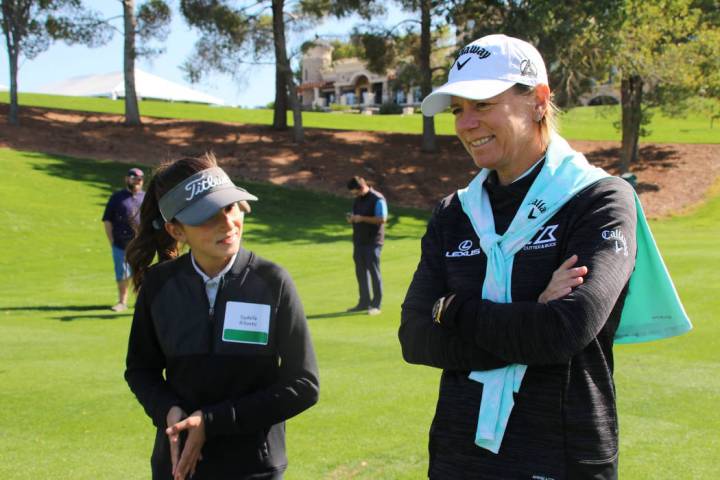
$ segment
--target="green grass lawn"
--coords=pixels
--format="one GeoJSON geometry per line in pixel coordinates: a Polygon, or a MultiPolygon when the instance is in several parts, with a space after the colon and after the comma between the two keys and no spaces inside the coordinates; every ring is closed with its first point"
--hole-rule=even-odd
{"type": "MultiPolygon", "coordinates": [[[[244,123],[270,125],[272,121],[272,111],[267,109],[245,109],[153,101],[142,101],[140,105],[141,114],[148,116],[166,118],[175,118],[219,122],[244,123]]],[[[417,134],[422,132],[422,117],[418,114],[406,116],[396,115],[375,115],[371,116],[343,113],[303,112],[304,127],[407,133],[417,134]]],[[[720,126],[711,129],[709,121],[704,115],[690,111],[685,118],[668,118],[657,112],[648,128],[652,133],[640,140],[644,142],[669,143],[720,143],[720,126]]],[[[620,140],[620,134],[612,124],[620,118],[619,107],[583,107],[570,109],[561,116],[561,133],[569,140],[620,140]]],[[[124,101],[98,98],[69,97],[35,94],[19,94],[19,101],[21,105],[118,114],[124,114],[124,101]]],[[[436,116],[436,133],[443,135],[454,135],[453,116],[447,112],[436,116]]],[[[0,102],[8,103],[8,92],[0,92],[0,102]]],[[[292,124],[292,116],[290,111],[287,117],[292,124]]]]}
{"type": "MultiPolygon", "coordinates": [[[[148,478],[153,429],[122,378],[130,314],[114,314],[106,308],[116,300],[110,253],[100,220],[104,203],[126,171],[126,165],[0,149],[3,173],[0,190],[0,330],[0,477],[18,479],[105,479],[148,478]]],[[[285,266],[296,281],[307,312],[319,360],[322,398],[314,408],[288,422],[289,480],[344,479],[423,479],[427,461],[427,434],[437,394],[438,370],[404,364],[396,335],[402,299],[419,256],[419,240],[429,213],[391,208],[392,219],[383,256],[383,271],[386,294],[382,316],[342,315],[356,299],[349,233],[343,218],[351,200],[252,183],[250,190],[261,198],[246,223],[245,246],[285,266]]],[[[717,238],[720,234],[720,195],[691,215],[653,223],[656,236],[696,329],[690,335],[650,344],[615,348],[621,432],[621,478],[716,478],[720,420],[716,404],[720,394],[718,344],[720,303],[717,238]]]]}

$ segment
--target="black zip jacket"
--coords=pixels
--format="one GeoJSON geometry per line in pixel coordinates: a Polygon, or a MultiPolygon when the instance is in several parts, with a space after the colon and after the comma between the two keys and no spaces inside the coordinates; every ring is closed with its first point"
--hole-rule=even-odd
{"type": "Polygon", "coordinates": [[[202,279],[193,268],[189,254],[154,266],[148,271],[138,297],[129,340],[125,378],[157,429],[151,464],[154,479],[172,479],[168,439],[165,433],[167,413],[171,406],[178,404],[188,415],[199,408],[203,411],[207,439],[202,450],[203,459],[198,463],[194,479],[259,479],[284,470],[287,465],[284,421],[317,403],[319,387],[316,360],[303,308],[290,276],[280,267],[241,248],[232,269],[224,276],[211,314],[202,279]],[[222,340],[227,304],[235,302],[269,305],[269,328],[266,344],[237,343],[222,340]]]}
{"type": "MultiPolygon", "coordinates": [[[[431,427],[429,477],[433,479],[611,479],[617,477],[618,432],[613,373],[612,345],[635,259],[636,212],[632,190],[625,181],[610,177],[586,188],[563,206],[513,258],[511,303],[502,304],[480,299],[487,260],[456,194],[447,197],[436,207],[422,241],[421,259],[403,305],[399,335],[405,361],[443,369],[435,416],[431,427]],[[529,365],[514,405],[498,455],[474,445],[483,384],[468,379],[469,371],[493,369],[513,363],[529,365]],[[574,253],[580,257],[576,266],[585,265],[589,270],[584,283],[564,298],[541,304],[536,301],[549,282],[554,270],[574,253]],[[431,309],[437,298],[455,292],[469,298],[458,311],[453,328],[436,325],[431,320],[431,309]]],[[[505,232],[540,169],[540,165],[528,176],[506,187],[489,181],[488,189],[498,235],[505,232]]]]}

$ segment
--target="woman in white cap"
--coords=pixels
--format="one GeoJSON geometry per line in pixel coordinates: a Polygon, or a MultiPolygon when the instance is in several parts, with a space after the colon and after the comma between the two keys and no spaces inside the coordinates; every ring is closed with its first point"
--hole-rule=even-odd
{"type": "Polygon", "coordinates": [[[443,199],[435,209],[422,242],[422,256],[403,305],[399,335],[405,360],[442,369],[439,397],[430,433],[430,479],[617,479],[618,453],[618,427],[613,376],[613,345],[636,256],[636,205],[630,184],[593,167],[554,131],[554,112],[545,65],[536,48],[521,40],[503,35],[489,35],[463,47],[449,73],[448,82],[423,100],[422,114],[430,116],[449,108],[455,118],[456,134],[481,172],[468,186],[443,199]]]}
{"type": "Polygon", "coordinates": [[[210,155],[199,158],[184,158],[162,166],[153,174],[142,209],[139,231],[127,250],[135,287],[139,291],[129,340],[125,379],[157,429],[151,461],[153,479],[281,479],[287,465],[284,421],[315,404],[318,398],[318,375],[316,361],[303,308],[288,272],[240,246],[245,214],[251,210],[247,202],[258,198],[235,185],[210,155]],[[190,252],[180,256],[179,244],[189,245],[190,252]],[[156,255],[160,263],[149,267],[156,255]]]}

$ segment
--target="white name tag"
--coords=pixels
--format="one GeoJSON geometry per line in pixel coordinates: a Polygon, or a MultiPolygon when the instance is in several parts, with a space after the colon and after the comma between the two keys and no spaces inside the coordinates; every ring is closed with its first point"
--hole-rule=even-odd
{"type": "Polygon", "coordinates": [[[239,302],[227,302],[226,305],[222,341],[231,342],[264,345],[268,344],[270,318],[270,305],[239,302]]]}

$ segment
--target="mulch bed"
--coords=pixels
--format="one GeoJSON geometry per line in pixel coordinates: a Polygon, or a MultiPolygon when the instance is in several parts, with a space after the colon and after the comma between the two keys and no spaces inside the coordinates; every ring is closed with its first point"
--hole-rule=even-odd
{"type": "MultiPolygon", "coordinates": [[[[0,104],[0,146],[23,150],[116,161],[153,167],[163,160],[213,151],[224,168],[237,177],[283,185],[290,185],[348,196],[345,185],[349,177],[357,174],[365,177],[386,195],[390,204],[430,209],[442,197],[468,183],[477,170],[455,136],[438,136],[439,153],[431,154],[420,152],[420,136],[403,134],[312,129],[305,129],[306,142],[301,145],[293,144],[291,131],[277,132],[266,126],[230,124],[168,119],[144,118],[142,127],[124,127],[122,116],[21,107],[21,125],[16,127],[7,124],[8,104],[0,104]]],[[[638,191],[648,216],[659,217],[683,210],[703,200],[708,190],[720,175],[720,144],[641,144],[639,162],[631,168],[638,178],[638,191]]],[[[620,142],[598,141],[570,141],[572,146],[586,155],[590,161],[614,174],[618,172],[620,142]]]]}

